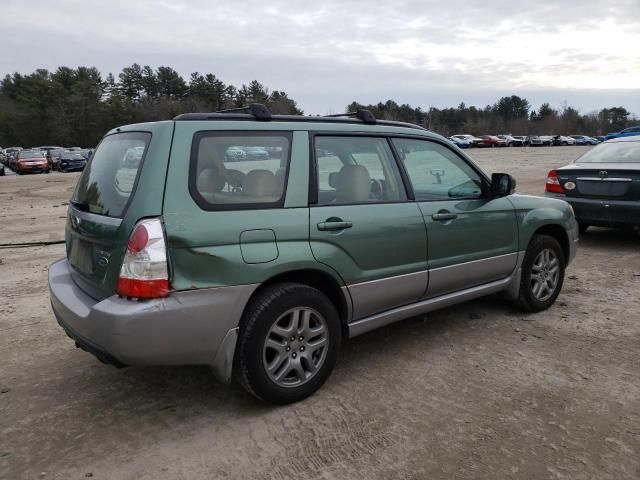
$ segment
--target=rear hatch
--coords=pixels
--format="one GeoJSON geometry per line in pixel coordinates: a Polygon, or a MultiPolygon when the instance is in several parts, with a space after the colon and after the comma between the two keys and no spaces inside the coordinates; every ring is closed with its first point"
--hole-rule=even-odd
{"type": "Polygon", "coordinates": [[[152,136],[150,132],[127,131],[108,135],[101,142],[80,177],[70,203],[65,233],[66,239],[67,257],[71,266],[74,281],[91,296],[97,299],[101,299],[114,293],[116,283],[132,221],[126,221],[125,217],[133,199],[152,136]]]}

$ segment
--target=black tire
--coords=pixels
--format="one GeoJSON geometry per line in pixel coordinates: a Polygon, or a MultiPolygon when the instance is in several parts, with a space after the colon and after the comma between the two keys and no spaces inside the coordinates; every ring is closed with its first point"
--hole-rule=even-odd
{"type": "Polygon", "coordinates": [[[590,226],[590,225],[583,223],[579,223],[579,232],[580,234],[584,234],[590,226]]]}
{"type": "Polygon", "coordinates": [[[522,271],[519,295],[517,302],[518,306],[523,310],[529,312],[537,312],[548,309],[556,300],[562,288],[564,278],[566,262],[564,252],[558,241],[553,237],[546,235],[535,235],[531,241],[526,251],[522,266],[522,271]],[[534,263],[539,254],[546,249],[552,250],[557,259],[559,269],[557,283],[554,290],[549,298],[544,300],[540,300],[534,295],[532,285],[532,271],[534,263]]]}
{"type": "Polygon", "coordinates": [[[250,393],[261,400],[276,404],[288,404],[302,400],[311,395],[320,388],[329,376],[335,365],[342,337],[341,325],[338,313],[332,302],[320,291],[306,285],[295,283],[280,283],[267,288],[256,296],[247,307],[240,325],[240,331],[234,359],[234,373],[240,384],[250,393]],[[298,386],[280,386],[268,376],[263,360],[265,341],[274,323],[284,313],[296,307],[306,307],[314,310],[324,317],[328,333],[328,346],[324,359],[313,376],[298,386]]]}

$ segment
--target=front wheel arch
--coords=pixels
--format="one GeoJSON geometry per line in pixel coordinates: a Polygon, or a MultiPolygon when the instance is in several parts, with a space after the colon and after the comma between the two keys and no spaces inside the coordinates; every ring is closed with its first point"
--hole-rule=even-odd
{"type": "Polygon", "coordinates": [[[537,235],[546,235],[551,237],[555,239],[561,246],[566,260],[570,259],[570,242],[568,234],[565,228],[560,225],[554,224],[548,224],[538,228],[533,234],[529,242],[529,245],[537,235]]]}
{"type": "Polygon", "coordinates": [[[535,235],[527,248],[523,262],[518,295],[516,303],[524,312],[537,312],[545,310],[552,306],[561,292],[564,280],[566,265],[566,259],[562,251],[562,247],[554,237],[547,235],[535,235]],[[541,297],[545,293],[549,294],[541,297]]]}

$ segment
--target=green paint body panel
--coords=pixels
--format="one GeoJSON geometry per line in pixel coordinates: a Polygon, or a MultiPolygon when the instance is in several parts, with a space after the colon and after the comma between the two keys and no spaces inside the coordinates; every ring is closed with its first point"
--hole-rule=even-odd
{"type": "MultiPolygon", "coordinates": [[[[525,250],[536,229],[549,224],[559,225],[568,230],[573,228],[573,215],[565,202],[546,198],[517,195],[493,199],[418,202],[412,201],[384,204],[309,206],[310,149],[309,132],[351,132],[419,137],[444,142],[443,138],[428,131],[384,125],[312,123],[308,122],[199,121],[169,121],[125,126],[108,132],[145,131],[153,135],[140,173],[139,182],[120,224],[115,228],[98,223],[85,225],[87,238],[92,244],[87,262],[104,250],[109,251],[109,264],[82,278],[97,298],[113,294],[128,238],[136,222],[145,217],[162,216],[167,239],[172,289],[181,290],[262,283],[277,275],[297,270],[315,270],[329,275],[339,287],[434,269],[525,250]],[[188,183],[190,155],[194,133],[203,131],[258,131],[289,132],[292,138],[290,162],[283,208],[205,211],[198,206],[189,192],[188,183]],[[353,227],[340,231],[319,231],[317,224],[336,217],[353,223],[353,227]],[[454,211],[459,217],[451,223],[435,221],[430,216],[441,210],[454,211]]],[[[456,150],[458,154],[473,163],[464,153],[456,150]]],[[[68,243],[73,241],[67,228],[68,243]]]]}
{"type": "Polygon", "coordinates": [[[428,258],[429,268],[434,269],[511,253],[518,252],[518,230],[515,209],[507,197],[493,199],[436,201],[419,203],[425,222],[429,241],[428,258]],[[432,219],[432,215],[441,211],[446,211],[456,214],[458,218],[449,222],[441,222],[432,219]]]}
{"type": "Polygon", "coordinates": [[[415,202],[386,204],[318,206],[310,208],[310,242],[315,259],[339,271],[347,284],[356,283],[427,270],[427,241],[425,227],[419,208],[415,202]],[[334,218],[352,222],[354,227],[339,231],[318,231],[317,224],[334,218]]]}
{"type": "Polygon", "coordinates": [[[518,220],[519,234],[519,250],[525,250],[534,234],[541,228],[550,225],[555,225],[561,227],[568,232],[570,232],[577,229],[577,223],[571,209],[565,201],[551,198],[528,195],[515,194],[508,197],[510,201],[514,206],[518,220]]]}

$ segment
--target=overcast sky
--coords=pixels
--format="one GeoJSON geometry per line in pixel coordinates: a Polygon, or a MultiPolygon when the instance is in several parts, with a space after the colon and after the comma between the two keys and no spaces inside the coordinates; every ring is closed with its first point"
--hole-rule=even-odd
{"type": "Polygon", "coordinates": [[[0,0],[0,73],[28,73],[37,68],[96,66],[102,73],[117,72],[132,63],[172,66],[188,79],[190,72],[213,73],[224,81],[238,86],[256,78],[271,89],[285,90],[309,114],[341,113],[351,100],[368,103],[390,99],[421,107],[492,104],[499,96],[515,94],[527,97],[536,109],[545,100],[558,108],[564,100],[584,112],[621,104],[640,116],[640,0],[483,0],[400,0],[380,2],[373,0],[329,0],[312,2],[276,0],[107,0],[0,0]]]}

